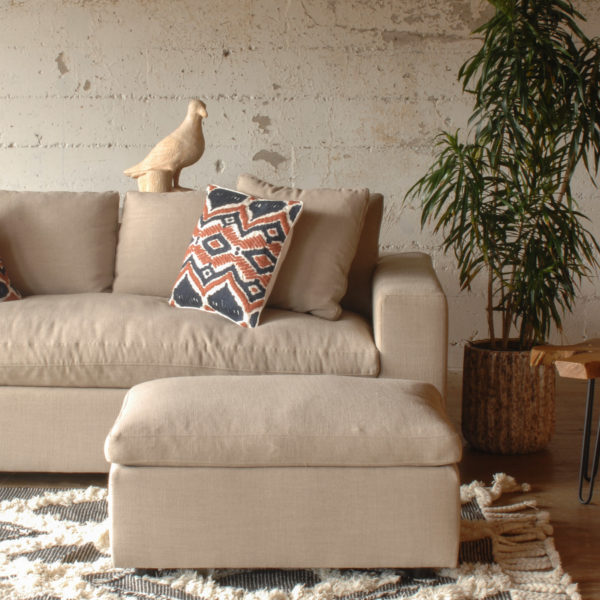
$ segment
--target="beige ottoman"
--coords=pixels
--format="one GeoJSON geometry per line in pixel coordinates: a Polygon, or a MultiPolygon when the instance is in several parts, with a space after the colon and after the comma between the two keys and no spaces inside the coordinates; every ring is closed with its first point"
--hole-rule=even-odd
{"type": "Polygon", "coordinates": [[[174,568],[444,567],[456,565],[459,539],[459,477],[455,464],[461,457],[461,441],[445,415],[439,393],[429,384],[411,381],[331,376],[272,375],[264,376],[208,376],[161,379],[132,387],[104,447],[110,463],[109,506],[113,559],[117,567],[174,568]]]}

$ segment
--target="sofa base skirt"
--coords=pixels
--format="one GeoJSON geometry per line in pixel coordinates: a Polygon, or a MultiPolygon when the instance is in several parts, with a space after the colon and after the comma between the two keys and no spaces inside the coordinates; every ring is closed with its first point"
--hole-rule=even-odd
{"type": "Polygon", "coordinates": [[[103,452],[104,441],[118,414],[127,389],[101,388],[18,387],[7,386],[0,389],[0,471],[104,473],[110,469],[103,452]]]}
{"type": "Polygon", "coordinates": [[[456,565],[458,553],[460,504],[458,471],[454,465],[435,467],[370,467],[207,468],[128,467],[112,464],[109,481],[109,504],[112,555],[116,567],[165,568],[383,568],[451,567],[456,565]]]}

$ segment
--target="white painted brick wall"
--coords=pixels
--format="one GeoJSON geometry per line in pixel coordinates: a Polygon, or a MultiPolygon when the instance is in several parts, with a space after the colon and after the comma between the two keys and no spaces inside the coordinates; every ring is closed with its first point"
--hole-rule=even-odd
{"type": "MultiPolygon", "coordinates": [[[[381,244],[385,251],[423,249],[432,253],[450,304],[450,366],[460,367],[464,339],[485,335],[483,284],[478,283],[470,294],[459,293],[454,260],[441,254],[430,230],[420,231],[418,208],[401,206],[404,193],[431,163],[433,138],[440,128],[464,127],[471,106],[456,80],[459,65],[479,47],[468,35],[490,12],[481,0],[147,0],[3,0],[0,9],[0,189],[128,190],[136,187],[121,171],[142,159],[156,141],[174,129],[184,117],[188,98],[196,96],[207,101],[209,118],[205,123],[207,149],[201,161],[183,172],[182,185],[199,188],[210,182],[232,187],[239,172],[252,172],[273,182],[303,186],[366,186],[385,195],[386,202],[381,244]]],[[[600,335],[600,294],[597,279],[584,285],[573,316],[566,317],[564,341],[600,335]]],[[[583,209],[592,218],[591,229],[600,237],[600,194],[581,176],[574,187],[583,209]]],[[[588,16],[587,33],[600,35],[600,1],[580,0],[576,4],[588,16]]]]}

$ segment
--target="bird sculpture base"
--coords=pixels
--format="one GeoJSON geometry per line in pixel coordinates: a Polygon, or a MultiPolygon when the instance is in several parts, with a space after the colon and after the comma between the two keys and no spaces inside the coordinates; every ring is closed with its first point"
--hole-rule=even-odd
{"type": "Polygon", "coordinates": [[[163,170],[150,170],[137,178],[138,188],[139,192],[168,192],[173,191],[173,174],[171,171],[163,170]]]}

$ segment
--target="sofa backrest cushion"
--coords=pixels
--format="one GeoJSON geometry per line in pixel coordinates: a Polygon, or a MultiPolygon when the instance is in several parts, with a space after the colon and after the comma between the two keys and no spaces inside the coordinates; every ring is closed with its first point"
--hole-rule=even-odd
{"type": "Polygon", "coordinates": [[[113,281],[118,222],[119,196],[118,192],[28,192],[0,191],[0,254],[3,258],[13,285],[25,295],[100,292],[110,288],[113,281]]]}
{"type": "Polygon", "coordinates": [[[196,224],[203,210],[205,195],[204,191],[154,193],[146,192],[128,192],[125,199],[116,257],[114,292],[169,297],[179,272],[196,224]]]}
{"type": "Polygon", "coordinates": [[[342,307],[370,318],[372,313],[372,278],[379,255],[379,235],[383,212],[383,195],[375,193],[370,195],[363,228],[360,237],[356,253],[348,274],[348,289],[341,302],[342,307]]]}
{"type": "Polygon", "coordinates": [[[271,294],[269,304],[275,307],[302,312],[309,312],[320,317],[333,320],[339,318],[341,311],[340,301],[347,291],[348,273],[357,249],[367,210],[369,191],[365,189],[320,189],[306,190],[272,185],[251,175],[239,175],[237,186],[239,191],[259,197],[274,200],[300,200],[303,204],[303,213],[294,231],[294,237],[271,294]]]}

